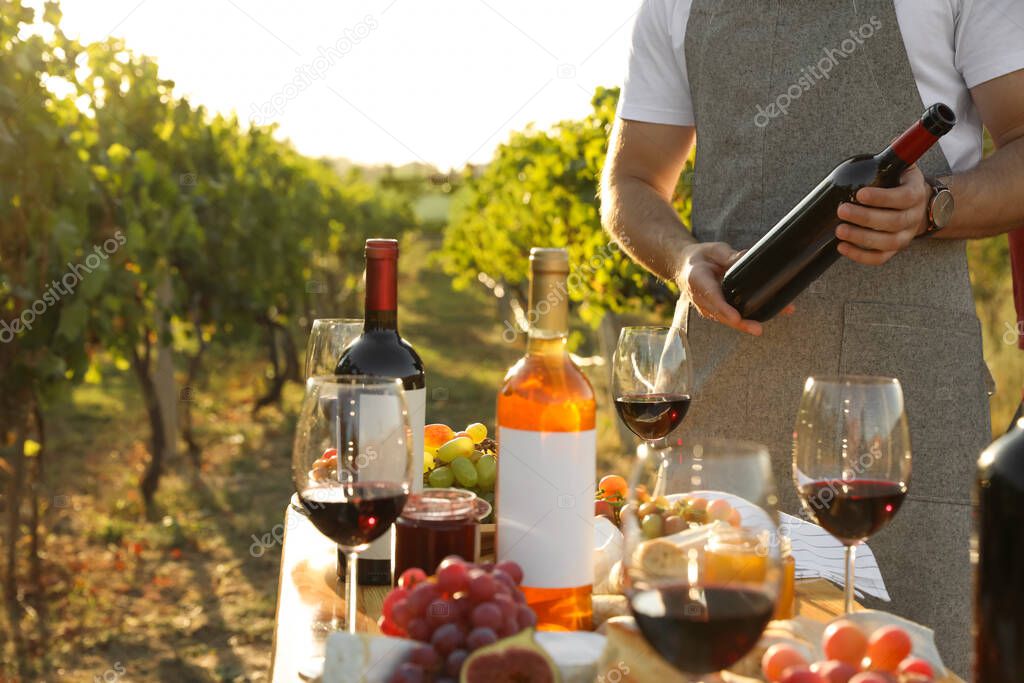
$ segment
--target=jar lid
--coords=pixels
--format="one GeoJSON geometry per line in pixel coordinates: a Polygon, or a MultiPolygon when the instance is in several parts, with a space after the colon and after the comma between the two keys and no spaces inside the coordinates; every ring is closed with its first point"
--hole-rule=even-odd
{"type": "Polygon", "coordinates": [[[490,507],[487,502],[479,499],[475,493],[466,490],[454,488],[426,488],[421,492],[410,495],[400,516],[407,518],[427,520],[442,520],[473,519],[479,518],[478,509],[481,503],[488,508],[487,514],[490,507]]]}

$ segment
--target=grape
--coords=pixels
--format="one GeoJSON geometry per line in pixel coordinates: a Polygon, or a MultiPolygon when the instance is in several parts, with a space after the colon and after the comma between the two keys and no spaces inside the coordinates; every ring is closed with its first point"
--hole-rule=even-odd
{"type": "Polygon", "coordinates": [[[405,603],[411,616],[416,617],[423,615],[427,606],[435,599],[440,596],[440,590],[436,584],[431,582],[424,582],[415,586],[409,593],[405,603]]]}
{"type": "Polygon", "coordinates": [[[423,569],[415,567],[405,570],[398,579],[398,587],[409,590],[417,584],[427,579],[427,575],[423,569]]]}
{"type": "Polygon", "coordinates": [[[498,633],[503,638],[519,633],[520,629],[516,620],[514,617],[509,617],[504,620],[504,623],[498,633]]]}
{"type": "Polygon", "coordinates": [[[466,639],[466,646],[471,651],[487,646],[497,641],[497,633],[492,628],[484,627],[478,627],[471,630],[466,639]]]}
{"type": "Polygon", "coordinates": [[[463,649],[456,649],[448,654],[445,664],[445,673],[454,677],[458,677],[461,671],[463,664],[469,653],[463,649]]]}
{"type": "Polygon", "coordinates": [[[396,605],[400,603],[404,603],[407,597],[407,592],[402,588],[397,588],[389,592],[382,604],[382,616],[388,620],[392,620],[393,616],[393,610],[396,605]]]}
{"type": "Polygon", "coordinates": [[[475,605],[467,592],[460,592],[455,596],[453,601],[455,605],[457,615],[461,619],[468,619],[475,605]]]}
{"type": "Polygon", "coordinates": [[[517,605],[513,598],[505,594],[496,594],[494,597],[493,604],[495,604],[501,609],[503,620],[508,619],[512,619],[515,617],[517,609],[517,605]]]}
{"type": "Polygon", "coordinates": [[[511,575],[496,567],[492,574],[492,576],[500,586],[504,586],[506,590],[502,590],[501,592],[510,594],[516,590],[517,590],[517,586],[511,575]]]}
{"type": "Polygon", "coordinates": [[[380,630],[384,635],[395,636],[405,636],[404,632],[392,621],[382,616],[378,619],[378,626],[380,630]]]}
{"type": "Polygon", "coordinates": [[[497,464],[495,456],[491,455],[484,455],[476,462],[477,482],[478,486],[484,491],[489,491],[493,489],[496,478],[497,464]]]}
{"type": "Polygon", "coordinates": [[[517,603],[522,604],[526,604],[527,602],[526,596],[521,591],[517,590],[512,593],[513,600],[517,603]]]}
{"type": "Polygon", "coordinates": [[[779,683],[822,683],[822,679],[817,673],[813,672],[805,666],[794,666],[786,669],[783,673],[783,677],[779,683]]]}
{"type": "Polygon", "coordinates": [[[641,525],[644,538],[651,539],[659,538],[663,534],[664,526],[663,518],[657,514],[648,514],[643,517],[641,525]]]}
{"type": "Polygon", "coordinates": [[[437,570],[438,572],[452,564],[467,564],[464,558],[459,555],[451,554],[444,557],[438,565],[437,570]]]}
{"type": "Polygon", "coordinates": [[[806,666],[807,662],[797,649],[787,644],[778,643],[771,646],[764,652],[761,662],[763,672],[768,680],[776,683],[782,680],[785,670],[794,666],[806,666]]]}
{"type": "Polygon", "coordinates": [[[457,624],[453,623],[447,623],[438,627],[434,632],[431,638],[431,643],[440,655],[446,656],[457,648],[463,644],[464,638],[463,632],[457,624]]]}
{"type": "Polygon", "coordinates": [[[409,620],[406,629],[409,638],[423,642],[430,642],[432,631],[431,627],[425,619],[418,617],[409,620]]]}
{"type": "Polygon", "coordinates": [[[878,629],[872,634],[868,642],[867,656],[870,660],[870,664],[867,668],[872,670],[895,671],[903,659],[910,655],[912,645],[909,635],[902,629],[895,626],[887,626],[878,629]]]}
{"type": "Polygon", "coordinates": [[[462,486],[467,488],[476,486],[478,479],[476,468],[469,458],[460,456],[455,458],[450,464],[452,470],[456,481],[462,486]]]}
{"type": "Polygon", "coordinates": [[[427,680],[422,668],[409,662],[405,662],[398,667],[389,680],[389,683],[423,683],[427,680]]]}
{"type": "Polygon", "coordinates": [[[443,598],[437,598],[428,605],[426,612],[428,622],[433,626],[439,626],[443,624],[452,623],[458,620],[458,615],[455,604],[452,600],[443,598]]]}
{"type": "Polygon", "coordinates": [[[467,457],[474,449],[474,445],[471,439],[466,436],[457,436],[439,447],[436,454],[436,458],[445,463],[450,463],[458,457],[467,457]]]}
{"type": "Polygon", "coordinates": [[[537,620],[536,614],[531,608],[526,605],[521,604],[517,606],[516,620],[520,630],[536,626],[537,620]]]}
{"type": "Polygon", "coordinates": [[[468,425],[464,431],[468,434],[474,443],[474,444],[478,444],[486,438],[488,433],[487,427],[481,423],[473,423],[468,425]]]}
{"type": "Polygon", "coordinates": [[[486,602],[476,606],[473,611],[471,617],[471,621],[474,626],[481,627],[486,627],[496,630],[503,624],[504,616],[501,609],[494,603],[486,602]]]}
{"type": "Polygon", "coordinates": [[[453,594],[468,588],[469,578],[469,570],[465,564],[460,562],[458,563],[453,562],[439,569],[437,573],[437,583],[442,592],[449,594],[453,594]]]}
{"type": "Polygon", "coordinates": [[[816,662],[811,665],[810,669],[818,674],[825,683],[848,683],[849,679],[855,675],[859,670],[857,667],[849,663],[837,660],[830,660],[816,662]]]}
{"type": "Polygon", "coordinates": [[[515,584],[517,585],[521,584],[524,578],[524,574],[522,568],[518,563],[511,561],[504,561],[495,565],[494,569],[499,570],[512,578],[515,584]]]}
{"type": "Polygon", "coordinates": [[[422,645],[413,650],[410,654],[408,661],[430,671],[435,671],[439,669],[442,662],[441,658],[431,645],[422,645]]]}
{"type": "Polygon", "coordinates": [[[407,628],[408,623],[412,617],[409,609],[407,603],[403,601],[395,605],[392,609],[391,616],[391,620],[398,628],[403,629],[407,628]]]}
{"type": "Polygon", "coordinates": [[[451,468],[447,465],[442,465],[432,470],[428,476],[427,482],[431,488],[446,488],[451,487],[455,480],[454,474],[451,468]]]}
{"type": "Polygon", "coordinates": [[[488,573],[492,571],[495,567],[495,562],[483,562],[478,565],[480,569],[488,573]]]}
{"type": "Polygon", "coordinates": [[[678,533],[686,529],[687,528],[687,524],[683,518],[677,515],[670,515],[665,517],[663,525],[663,533],[666,535],[670,535],[678,533]]]}
{"type": "Polygon", "coordinates": [[[843,619],[829,624],[824,631],[822,641],[823,650],[826,658],[832,660],[838,660],[858,667],[866,653],[868,645],[868,640],[861,629],[854,622],[843,619]]]}
{"type": "Polygon", "coordinates": [[[934,672],[929,662],[923,659],[915,657],[908,657],[901,662],[899,666],[899,673],[904,674],[914,673],[921,674],[930,678],[934,678],[934,672]]]}
{"type": "Polygon", "coordinates": [[[495,581],[491,575],[480,569],[474,569],[469,572],[469,583],[468,592],[470,597],[477,602],[484,602],[490,600],[494,595],[497,587],[495,581]]]}

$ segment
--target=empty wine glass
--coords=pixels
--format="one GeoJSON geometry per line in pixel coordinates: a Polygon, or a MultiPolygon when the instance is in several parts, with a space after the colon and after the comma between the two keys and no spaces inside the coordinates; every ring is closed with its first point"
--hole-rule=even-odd
{"type": "Polygon", "coordinates": [[[305,372],[306,377],[332,374],[343,351],[351,342],[362,334],[364,323],[360,318],[320,318],[313,321],[306,349],[305,372]]]}
{"type": "Polygon", "coordinates": [[[901,386],[897,379],[888,377],[842,376],[838,377],[809,377],[806,381],[794,428],[793,469],[795,483],[805,510],[821,526],[846,546],[845,611],[849,613],[853,610],[855,571],[855,547],[885,526],[898,511],[908,490],[911,468],[911,446],[901,386]]]}
{"type": "Polygon", "coordinates": [[[692,374],[692,359],[684,333],[679,327],[635,326],[621,329],[613,360],[613,393],[615,406],[620,417],[629,429],[653,448],[656,441],[665,438],[680,425],[686,414],[691,400],[692,374]]]}
{"type": "Polygon", "coordinates": [[[754,648],[773,614],[782,578],[776,492],[768,450],[759,444],[720,440],[707,440],[655,450],[641,450],[631,482],[629,501],[621,513],[624,536],[624,591],[641,634],[666,661],[683,673],[718,680],[717,672],[732,666],[754,648]]]}
{"type": "Polygon", "coordinates": [[[356,633],[358,554],[369,546],[370,542],[386,533],[403,509],[415,476],[411,433],[402,383],[400,379],[362,376],[326,376],[309,377],[297,425],[293,450],[292,475],[301,513],[308,517],[320,532],[338,544],[347,558],[347,631],[356,633]]]}

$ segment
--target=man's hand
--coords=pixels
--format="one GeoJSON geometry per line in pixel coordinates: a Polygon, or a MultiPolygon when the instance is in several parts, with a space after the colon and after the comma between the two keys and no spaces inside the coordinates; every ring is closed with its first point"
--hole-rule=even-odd
{"type": "Polygon", "coordinates": [[[689,299],[704,318],[715,320],[731,328],[760,337],[763,328],[759,322],[742,319],[738,311],[725,301],[721,285],[722,278],[726,270],[741,256],[727,244],[722,242],[694,243],[683,250],[683,266],[676,280],[683,295],[689,299]]]}
{"type": "Polygon", "coordinates": [[[915,164],[904,172],[899,186],[892,188],[862,188],[855,197],[860,204],[842,203],[836,214],[845,222],[836,227],[836,235],[841,241],[837,248],[840,253],[856,262],[867,265],[882,265],[899,251],[909,246],[915,237],[925,232],[927,228],[928,203],[932,195],[932,189],[921,172],[915,164]]]}

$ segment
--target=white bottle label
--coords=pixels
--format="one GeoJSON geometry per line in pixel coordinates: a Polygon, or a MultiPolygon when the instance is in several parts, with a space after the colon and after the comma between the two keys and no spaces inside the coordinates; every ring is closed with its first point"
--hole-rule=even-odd
{"type": "Polygon", "coordinates": [[[524,586],[536,588],[574,588],[593,584],[594,512],[596,435],[594,430],[575,432],[537,432],[498,427],[497,559],[515,561],[524,569],[524,586]]]}
{"type": "MultiPolygon", "coordinates": [[[[424,447],[425,406],[426,390],[422,389],[406,390],[405,396],[409,418],[409,424],[413,437],[412,451],[413,463],[412,491],[422,491],[422,479],[424,447]]],[[[360,554],[360,557],[370,559],[393,559],[393,526],[388,532],[370,544],[369,548],[360,554]]],[[[366,426],[363,420],[373,420],[373,411],[363,407],[361,412],[366,418],[361,418],[360,430],[362,434],[366,426]]],[[[366,473],[373,477],[374,463],[370,463],[366,473]]],[[[382,475],[386,473],[383,468],[379,470],[382,475]]],[[[363,397],[372,399],[378,397],[363,397]]]]}

